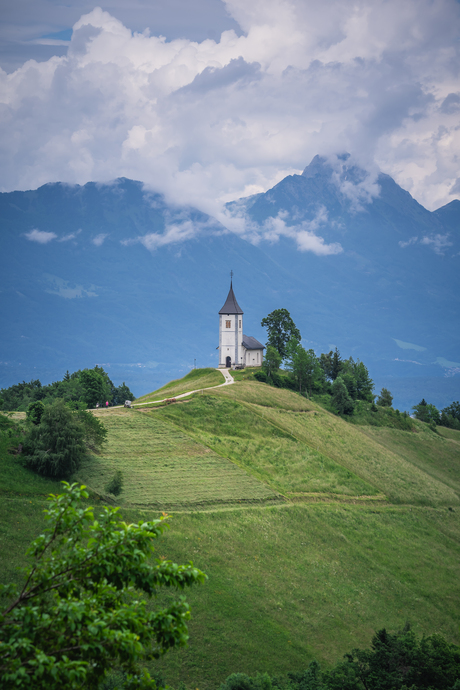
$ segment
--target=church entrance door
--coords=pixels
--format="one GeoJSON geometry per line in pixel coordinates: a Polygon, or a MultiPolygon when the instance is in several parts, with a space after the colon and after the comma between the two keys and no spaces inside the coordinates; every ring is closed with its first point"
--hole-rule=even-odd
{"type": "Polygon", "coordinates": [[[226,358],[226,366],[227,368],[231,368],[231,358],[232,357],[228,356],[226,358]]]}

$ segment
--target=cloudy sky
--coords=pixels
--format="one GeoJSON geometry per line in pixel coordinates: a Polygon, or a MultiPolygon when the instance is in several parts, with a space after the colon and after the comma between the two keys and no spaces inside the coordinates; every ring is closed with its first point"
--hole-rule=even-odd
{"type": "Polygon", "coordinates": [[[54,180],[83,184],[90,180],[106,181],[122,176],[144,181],[174,201],[195,205],[214,214],[222,202],[268,189],[287,174],[301,171],[317,153],[327,157],[346,151],[373,175],[379,170],[390,174],[425,207],[434,209],[460,196],[460,85],[459,81],[460,5],[456,0],[110,0],[97,6],[84,0],[2,0],[0,39],[0,147],[1,151],[0,190],[30,189],[54,180]]]}

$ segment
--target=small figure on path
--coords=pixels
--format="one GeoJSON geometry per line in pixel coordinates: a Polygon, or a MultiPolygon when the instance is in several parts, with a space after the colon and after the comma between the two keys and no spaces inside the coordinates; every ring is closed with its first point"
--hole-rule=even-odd
{"type": "Polygon", "coordinates": [[[106,408],[108,408],[109,404],[108,400],[107,402],[106,400],[106,408]]]}
{"type": "Polygon", "coordinates": [[[100,408],[99,407],[99,403],[96,404],[96,409],[100,408]]]}

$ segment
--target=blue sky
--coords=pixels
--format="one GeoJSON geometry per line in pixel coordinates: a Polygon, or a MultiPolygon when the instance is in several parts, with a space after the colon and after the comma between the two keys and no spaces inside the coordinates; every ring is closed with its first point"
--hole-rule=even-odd
{"type": "Polygon", "coordinates": [[[300,172],[317,153],[334,161],[336,155],[348,151],[355,162],[367,169],[370,195],[379,169],[391,175],[422,204],[432,210],[460,196],[460,85],[459,81],[460,9],[456,0],[325,0],[321,3],[311,0],[114,0],[96,5],[89,2],[70,0],[65,4],[47,0],[2,0],[0,35],[0,107],[2,126],[0,133],[0,190],[31,189],[52,180],[83,184],[90,180],[106,181],[122,176],[144,181],[148,186],[164,193],[170,201],[192,204],[217,216],[224,201],[266,190],[289,173],[300,172]]]}

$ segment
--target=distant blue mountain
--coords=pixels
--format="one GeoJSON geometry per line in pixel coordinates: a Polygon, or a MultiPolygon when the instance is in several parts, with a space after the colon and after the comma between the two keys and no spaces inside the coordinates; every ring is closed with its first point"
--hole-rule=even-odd
{"type": "Polygon", "coordinates": [[[124,379],[138,396],[197,366],[217,365],[218,315],[228,290],[230,268],[234,271],[234,291],[245,313],[245,332],[265,342],[266,337],[259,321],[274,308],[287,307],[301,331],[305,345],[321,353],[337,345],[343,355],[363,359],[376,381],[424,379],[438,392],[437,405],[451,403],[457,382],[460,397],[459,303],[460,201],[455,201],[431,214],[384,174],[377,180],[379,196],[368,196],[365,173],[344,163],[339,174],[317,156],[301,175],[289,176],[269,191],[228,205],[229,212],[243,215],[249,227],[265,229],[279,217],[290,233],[305,230],[323,238],[325,244],[341,244],[342,252],[319,257],[310,251],[299,251],[293,238],[282,235],[277,242],[262,240],[256,245],[227,232],[216,220],[193,208],[169,206],[160,194],[147,193],[140,182],[122,179],[110,184],[87,183],[84,187],[50,183],[34,191],[0,194],[1,243],[0,274],[2,336],[0,346],[0,388],[35,377],[45,382],[62,378],[64,371],[102,364],[117,384],[124,379]],[[182,235],[182,241],[165,243],[165,233],[182,235]]]}

